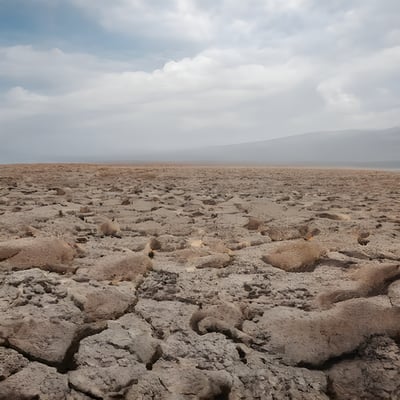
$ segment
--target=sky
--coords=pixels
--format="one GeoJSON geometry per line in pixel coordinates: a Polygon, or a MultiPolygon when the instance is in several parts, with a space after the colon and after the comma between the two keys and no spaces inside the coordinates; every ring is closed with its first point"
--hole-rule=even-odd
{"type": "Polygon", "coordinates": [[[390,0],[75,0],[0,0],[0,162],[70,160],[120,157],[126,159],[138,153],[263,140],[314,131],[392,127],[400,125],[400,0],[390,0]]]}

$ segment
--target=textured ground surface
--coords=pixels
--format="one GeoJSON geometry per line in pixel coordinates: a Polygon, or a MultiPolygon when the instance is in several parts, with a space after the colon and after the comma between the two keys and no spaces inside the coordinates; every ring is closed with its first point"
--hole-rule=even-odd
{"type": "Polygon", "coordinates": [[[40,399],[183,399],[400,399],[400,174],[392,172],[274,168],[150,167],[61,165],[39,165],[31,166],[0,166],[0,399],[40,399]]]}

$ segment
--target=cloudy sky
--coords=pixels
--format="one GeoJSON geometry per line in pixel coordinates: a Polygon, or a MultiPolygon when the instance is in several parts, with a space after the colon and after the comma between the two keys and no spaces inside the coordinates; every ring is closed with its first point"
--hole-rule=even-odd
{"type": "Polygon", "coordinates": [[[54,160],[116,155],[126,158],[137,152],[261,140],[312,131],[358,128],[382,128],[400,125],[400,0],[394,0],[29,0],[0,0],[0,162],[54,160]]]}

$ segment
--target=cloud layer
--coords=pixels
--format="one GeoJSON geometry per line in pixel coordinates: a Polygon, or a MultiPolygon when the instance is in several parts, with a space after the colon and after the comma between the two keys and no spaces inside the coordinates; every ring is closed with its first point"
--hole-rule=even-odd
{"type": "MultiPolygon", "coordinates": [[[[0,133],[4,145],[0,157],[5,161],[51,160],[60,157],[101,157],[119,155],[127,158],[135,152],[259,140],[307,131],[390,126],[399,125],[400,105],[400,3],[395,0],[381,2],[377,0],[320,2],[316,0],[253,0],[246,2],[235,0],[210,1],[178,0],[151,1],[131,0],[68,0],[76,12],[84,15],[110,35],[122,35],[135,46],[138,41],[144,50],[135,58],[113,56],[109,58],[79,46],[73,51],[36,43],[12,43],[0,47],[0,133]]],[[[48,10],[57,6],[45,0],[37,0],[38,7],[48,10]]]]}

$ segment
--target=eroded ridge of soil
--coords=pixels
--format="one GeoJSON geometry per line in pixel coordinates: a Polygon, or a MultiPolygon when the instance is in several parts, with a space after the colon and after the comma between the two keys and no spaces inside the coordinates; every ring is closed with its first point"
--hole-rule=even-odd
{"type": "Polygon", "coordinates": [[[400,174],[395,172],[274,168],[71,165],[0,166],[0,400],[53,399],[233,400],[246,399],[400,399],[400,174]]]}

